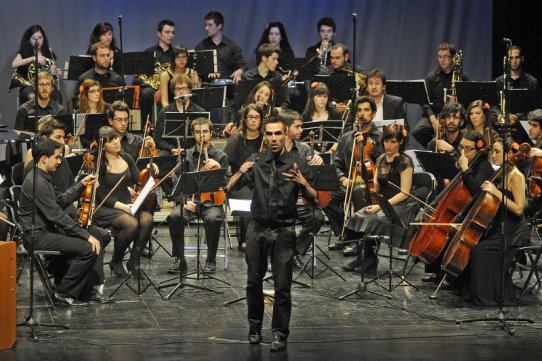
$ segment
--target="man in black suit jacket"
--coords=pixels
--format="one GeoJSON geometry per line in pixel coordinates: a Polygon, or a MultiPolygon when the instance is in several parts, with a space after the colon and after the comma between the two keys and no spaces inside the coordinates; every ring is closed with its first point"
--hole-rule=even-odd
{"type": "Polygon", "coordinates": [[[386,77],[383,71],[378,69],[372,69],[367,76],[367,90],[368,94],[375,102],[377,106],[377,113],[373,121],[397,119],[404,119],[406,125],[406,117],[403,99],[399,97],[385,94],[386,86],[386,77]]]}

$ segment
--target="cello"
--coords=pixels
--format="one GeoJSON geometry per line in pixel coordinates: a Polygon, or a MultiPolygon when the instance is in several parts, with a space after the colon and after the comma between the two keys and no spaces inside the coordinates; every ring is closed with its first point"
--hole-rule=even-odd
{"type": "MultiPolygon", "coordinates": [[[[442,270],[456,277],[462,272],[467,265],[470,258],[470,254],[473,247],[476,246],[493,220],[500,207],[501,199],[485,191],[482,191],[470,209],[459,229],[453,237],[444,255],[442,265],[442,270]]],[[[528,143],[524,143],[519,146],[519,151],[509,157],[507,161],[509,165],[513,165],[518,160],[529,155],[531,147],[528,143]]],[[[502,176],[504,167],[501,167],[493,176],[489,181],[494,183],[494,181],[502,176]]]]}
{"type": "MultiPolygon", "coordinates": [[[[451,226],[451,222],[465,209],[472,200],[473,197],[463,182],[463,172],[459,172],[436,198],[430,205],[436,208],[429,217],[423,222],[428,225],[422,225],[413,237],[409,246],[409,252],[411,256],[420,258],[426,264],[432,264],[442,252],[445,246],[451,226]]],[[[487,155],[489,151],[489,147],[484,147],[474,158],[469,165],[469,169],[479,161],[482,155],[487,155]]]]}

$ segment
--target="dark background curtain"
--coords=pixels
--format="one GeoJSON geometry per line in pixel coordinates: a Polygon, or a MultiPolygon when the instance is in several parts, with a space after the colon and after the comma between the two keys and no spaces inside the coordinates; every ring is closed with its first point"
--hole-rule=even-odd
{"type": "MultiPolygon", "coordinates": [[[[209,10],[219,10],[225,17],[224,34],[239,43],[244,51],[245,59],[253,64],[255,47],[267,22],[282,21],[297,57],[303,56],[307,47],[319,41],[315,25],[322,16],[332,16],[337,22],[336,40],[352,46],[352,12],[358,13],[358,24],[356,62],[368,70],[377,67],[385,71],[389,79],[422,79],[426,73],[437,65],[436,45],[444,40],[455,43],[464,52],[464,71],[474,80],[489,80],[492,76],[492,0],[456,1],[413,0],[409,1],[387,0],[336,0],[332,1],[292,0],[259,1],[249,0],[169,1],[165,0],[103,1],[73,1],[61,0],[39,1],[20,0],[16,1],[2,1],[0,5],[0,48],[2,52],[0,83],[5,94],[0,99],[0,122],[13,126],[16,110],[17,90],[7,93],[12,73],[11,63],[16,54],[24,30],[33,23],[45,26],[51,47],[58,56],[58,63],[63,65],[70,55],[83,54],[87,48],[90,32],[99,21],[108,21],[114,25],[114,36],[119,43],[118,15],[123,15],[124,51],[139,51],[157,43],[156,30],[157,23],[164,18],[172,19],[176,25],[175,44],[184,44],[191,48],[204,37],[203,18],[209,10]]],[[[62,81],[60,87],[65,99],[72,98],[74,83],[70,81],[62,81]]],[[[416,107],[409,107],[409,113],[417,111],[416,107]]],[[[416,122],[413,115],[410,123],[416,122]]]]}

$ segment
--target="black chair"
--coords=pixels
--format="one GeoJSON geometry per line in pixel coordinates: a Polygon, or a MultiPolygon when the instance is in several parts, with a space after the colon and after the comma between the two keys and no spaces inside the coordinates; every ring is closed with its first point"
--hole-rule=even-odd
{"type": "Polygon", "coordinates": [[[11,169],[11,180],[14,185],[22,185],[23,181],[24,181],[23,177],[24,171],[24,165],[23,161],[18,163],[14,164],[11,169]]]}
{"type": "Polygon", "coordinates": [[[527,277],[521,286],[516,286],[521,289],[521,294],[517,300],[517,304],[520,304],[527,292],[531,293],[536,287],[542,285],[542,278],[538,270],[538,264],[542,254],[542,242],[541,227],[542,223],[538,220],[532,220],[531,225],[535,230],[537,235],[538,241],[536,245],[529,245],[516,248],[509,271],[512,275],[516,270],[519,274],[519,278],[523,279],[523,271],[528,272],[527,277]],[[530,285],[533,275],[535,278],[534,284],[530,285]]]}

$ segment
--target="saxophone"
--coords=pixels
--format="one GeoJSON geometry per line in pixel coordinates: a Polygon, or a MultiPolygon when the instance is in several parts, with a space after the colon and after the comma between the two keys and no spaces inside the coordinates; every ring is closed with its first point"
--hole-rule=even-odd
{"type": "Polygon", "coordinates": [[[154,67],[154,73],[151,75],[141,74],[134,77],[140,81],[141,81],[142,85],[148,86],[156,90],[160,89],[160,76],[162,72],[169,70],[171,66],[169,62],[160,64],[162,63],[156,61],[154,67]]]}
{"type": "Polygon", "coordinates": [[[444,93],[444,100],[443,98],[444,103],[449,102],[450,97],[456,98],[456,83],[460,81],[462,70],[463,55],[462,50],[458,50],[456,54],[454,55],[452,60],[453,64],[452,80],[450,89],[445,88],[443,89],[444,93]]]}

